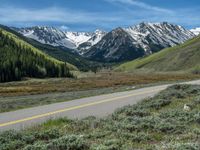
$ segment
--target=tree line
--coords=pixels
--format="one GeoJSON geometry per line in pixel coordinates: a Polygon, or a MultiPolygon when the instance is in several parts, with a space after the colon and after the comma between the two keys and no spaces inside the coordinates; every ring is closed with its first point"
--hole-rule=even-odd
{"type": "Polygon", "coordinates": [[[1,30],[0,31],[0,82],[4,82],[20,80],[24,77],[34,77],[38,78],[51,77],[73,77],[73,76],[70,72],[69,68],[68,68],[66,63],[58,63],[50,59],[47,59],[47,56],[41,54],[36,51],[33,50],[31,46],[24,44],[21,42],[16,42],[17,38],[15,37],[10,36],[6,34],[1,30]]]}

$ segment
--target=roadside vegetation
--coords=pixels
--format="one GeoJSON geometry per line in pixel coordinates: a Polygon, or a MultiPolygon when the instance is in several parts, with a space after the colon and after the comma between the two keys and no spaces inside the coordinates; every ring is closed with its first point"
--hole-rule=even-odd
{"type": "Polygon", "coordinates": [[[200,86],[196,85],[174,85],[156,95],[155,97],[147,99],[133,106],[127,106],[117,110],[111,115],[105,118],[101,119],[90,117],[80,120],[70,120],[65,118],[57,120],[51,120],[39,126],[33,127],[19,132],[11,131],[4,132],[0,134],[0,150],[44,150],[89,150],[87,149],[96,150],[127,150],[131,149],[152,150],[199,150],[200,148],[200,86]],[[185,104],[191,109],[188,110],[183,109],[185,104]]]}

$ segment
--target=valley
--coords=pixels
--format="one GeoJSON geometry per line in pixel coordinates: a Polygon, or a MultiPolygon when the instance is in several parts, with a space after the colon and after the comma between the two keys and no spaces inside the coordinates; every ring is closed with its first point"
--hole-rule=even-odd
{"type": "Polygon", "coordinates": [[[72,100],[84,97],[88,97],[92,96],[112,93],[140,88],[142,87],[159,85],[163,84],[187,81],[199,79],[200,75],[190,74],[168,73],[162,73],[154,74],[150,73],[144,74],[139,73],[139,74],[112,72],[100,72],[96,74],[92,73],[82,74],[78,79],[62,78],[36,79],[27,79],[23,81],[18,82],[0,83],[0,112],[10,111],[29,107],[38,106],[72,100]]]}
{"type": "MultiPolygon", "coordinates": [[[[200,88],[199,84],[200,74],[200,42],[199,27],[191,29],[174,23],[164,22],[141,22],[133,25],[116,26],[108,30],[98,29],[84,32],[82,28],[78,31],[74,31],[65,26],[48,26],[38,23],[38,25],[14,26],[0,25],[0,150],[107,150],[142,149],[147,150],[199,150],[200,121],[199,102],[200,88]]],[[[161,10],[156,7],[148,7],[149,9],[161,10]]],[[[147,7],[141,2],[139,7],[147,7]]],[[[132,6],[136,1],[129,1],[132,6]]]]}
{"type": "Polygon", "coordinates": [[[65,32],[55,28],[47,27],[17,28],[11,28],[1,25],[1,39],[7,42],[2,42],[2,52],[5,56],[1,61],[5,67],[3,60],[7,57],[7,61],[13,63],[9,64],[13,71],[1,67],[1,79],[3,82],[8,81],[13,81],[6,83],[0,83],[0,112],[4,112],[9,111],[42,105],[61,102],[86,97],[123,91],[132,89],[132,87],[137,88],[154,85],[199,79],[200,76],[199,71],[199,37],[182,27],[165,22],[161,23],[142,23],[138,25],[127,28],[117,28],[108,33],[98,30],[93,33],[79,32],[65,32]],[[55,65],[59,71],[57,75],[51,68],[49,73],[45,62],[41,61],[34,67],[33,66],[39,55],[57,64],[62,64],[62,67],[55,65]],[[58,42],[66,38],[75,44],[77,49],[71,48],[67,45],[58,42]],[[26,53],[29,51],[36,54],[35,58],[29,58],[27,54],[24,56],[29,59],[21,58],[24,51],[26,53]],[[92,39],[96,42],[87,50],[83,47],[84,43],[89,43],[92,39]],[[111,55],[104,60],[104,56],[99,56],[107,51],[111,55]],[[10,52],[15,46],[18,49],[12,57],[10,52]],[[33,74],[30,67],[36,68],[36,73],[33,74]],[[117,55],[110,49],[112,44],[117,54],[117,55]],[[5,54],[5,50],[10,53],[9,56],[5,54]],[[82,48],[86,53],[79,52],[82,48]],[[67,70],[62,68],[66,64],[67,70]],[[172,47],[161,50],[163,47],[172,47]],[[96,55],[91,59],[88,56],[96,55]],[[135,60],[128,62],[129,58],[135,60]],[[97,50],[99,54],[94,54],[97,50]],[[122,56],[117,56],[121,52],[122,56]],[[110,58],[115,61],[110,62],[110,58]],[[162,35],[168,36],[168,39],[162,35]],[[24,62],[27,66],[22,65],[24,62]]]}

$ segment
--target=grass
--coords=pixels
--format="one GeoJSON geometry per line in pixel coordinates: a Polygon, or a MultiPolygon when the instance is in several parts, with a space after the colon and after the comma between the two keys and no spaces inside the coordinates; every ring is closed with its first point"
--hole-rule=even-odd
{"type": "Polygon", "coordinates": [[[116,66],[116,70],[121,71],[127,71],[131,72],[137,69],[148,71],[146,70],[155,71],[182,71],[182,70],[191,72],[192,70],[197,68],[200,64],[199,58],[200,56],[200,48],[199,50],[200,44],[200,36],[198,37],[188,41],[183,44],[170,48],[165,49],[159,52],[149,56],[125,63],[117,67],[116,66]]]}
{"type": "Polygon", "coordinates": [[[71,120],[64,118],[56,120],[50,120],[44,124],[21,131],[16,132],[14,131],[8,131],[0,134],[0,149],[3,150],[21,149],[26,150],[55,150],[53,149],[62,150],[80,150],[89,149],[94,150],[98,149],[103,150],[127,150],[132,149],[151,150],[199,150],[200,148],[200,104],[200,86],[196,85],[175,85],[161,92],[157,95],[155,97],[144,100],[136,105],[128,106],[118,109],[111,115],[105,118],[101,118],[90,117],[80,120],[71,120]],[[183,107],[185,103],[191,107],[191,111],[184,111],[183,107]]]}
{"type": "Polygon", "coordinates": [[[102,72],[86,77],[75,79],[66,78],[34,79],[30,79],[19,82],[15,82],[3,83],[0,84],[0,96],[14,96],[27,95],[40,94],[56,92],[61,92],[78,91],[95,89],[111,87],[129,86],[145,84],[156,83],[166,81],[174,81],[199,79],[200,75],[186,74],[137,74],[125,73],[105,72],[102,72]]]}
{"type": "Polygon", "coordinates": [[[116,87],[104,88],[97,89],[78,91],[65,92],[53,93],[46,94],[32,95],[21,96],[5,97],[0,97],[0,113],[3,112],[14,111],[14,110],[26,108],[31,107],[44,105],[52,103],[56,103],[60,102],[73,100],[77,99],[82,98],[99,95],[112,93],[124,91],[132,88],[127,86],[121,86],[123,87],[114,88],[116,87]]]}
{"type": "Polygon", "coordinates": [[[141,87],[161,83],[183,81],[187,80],[198,79],[199,77],[198,75],[182,74],[133,74],[124,73],[106,72],[102,72],[95,75],[87,75],[87,77],[83,77],[78,79],[60,78],[54,79],[29,79],[24,81],[18,82],[14,82],[4,83],[0,84],[0,112],[5,112],[30,107],[37,106],[59,102],[67,101],[80,98],[104,94],[134,89],[132,87],[140,88],[141,87]]]}

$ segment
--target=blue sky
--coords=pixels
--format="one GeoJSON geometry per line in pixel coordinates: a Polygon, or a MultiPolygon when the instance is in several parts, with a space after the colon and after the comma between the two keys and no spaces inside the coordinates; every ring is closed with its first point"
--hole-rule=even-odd
{"type": "Polygon", "coordinates": [[[181,25],[189,29],[191,28],[200,27],[200,0],[0,0],[0,24],[11,26],[23,27],[32,26],[38,25],[53,26],[67,30],[78,31],[92,31],[98,28],[103,29],[108,31],[112,29],[120,26],[124,27],[133,25],[137,24],[141,22],[159,22],[166,21],[172,23],[181,25]]]}

